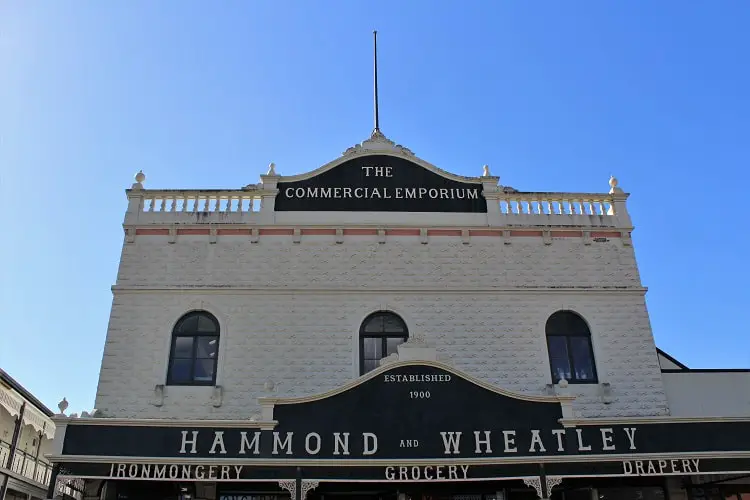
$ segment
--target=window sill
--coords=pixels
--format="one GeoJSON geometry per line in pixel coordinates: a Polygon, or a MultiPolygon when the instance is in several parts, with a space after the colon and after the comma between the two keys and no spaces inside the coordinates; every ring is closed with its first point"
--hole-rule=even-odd
{"type": "Polygon", "coordinates": [[[210,383],[186,383],[182,384],[174,383],[168,383],[164,384],[164,387],[216,387],[217,384],[216,384],[212,382],[210,383]]]}
{"type": "MultiPolygon", "coordinates": [[[[600,382],[597,380],[592,381],[588,380],[584,381],[574,381],[566,380],[569,386],[570,385],[598,385],[600,382]]],[[[556,386],[559,384],[559,381],[555,382],[553,382],[553,385],[556,386]]]]}

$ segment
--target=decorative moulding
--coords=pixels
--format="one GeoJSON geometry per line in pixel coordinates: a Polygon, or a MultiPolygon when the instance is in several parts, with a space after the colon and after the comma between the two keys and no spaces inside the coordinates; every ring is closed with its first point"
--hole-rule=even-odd
{"type": "Polygon", "coordinates": [[[223,387],[219,385],[215,385],[213,389],[211,398],[211,402],[212,406],[217,408],[223,405],[223,387]]]}
{"type": "Polygon", "coordinates": [[[157,384],[154,389],[154,393],[152,401],[152,405],[159,407],[163,406],[164,402],[165,394],[165,384],[157,384]]]}
{"type": "MultiPolygon", "coordinates": [[[[545,491],[542,487],[541,477],[535,476],[533,477],[527,477],[523,478],[523,483],[535,489],[539,499],[545,499],[544,493],[545,491]]],[[[551,498],[552,488],[562,483],[562,477],[558,476],[545,476],[545,482],[547,498],[551,498]]]]}
{"type": "MultiPolygon", "coordinates": [[[[336,167],[355,157],[376,154],[382,154],[405,158],[414,163],[438,175],[452,180],[486,185],[488,181],[495,180],[496,183],[500,178],[488,177],[473,177],[457,175],[439,168],[419,158],[409,149],[395,143],[386,137],[379,131],[374,131],[370,138],[348,149],[338,158],[314,170],[301,174],[290,176],[276,176],[272,178],[278,182],[294,182],[309,179],[336,167]]],[[[261,176],[261,180],[268,176],[261,176]]]]}
{"type": "Polygon", "coordinates": [[[341,154],[344,156],[350,156],[358,153],[373,152],[393,152],[401,154],[405,156],[414,156],[414,153],[409,149],[400,145],[389,139],[377,129],[372,132],[371,137],[364,141],[349,148],[341,154]]]}

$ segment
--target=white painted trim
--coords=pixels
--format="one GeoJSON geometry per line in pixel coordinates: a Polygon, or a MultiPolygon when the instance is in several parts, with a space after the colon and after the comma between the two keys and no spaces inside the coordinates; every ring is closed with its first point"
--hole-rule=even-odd
{"type": "Polygon", "coordinates": [[[609,425],[639,425],[669,423],[703,423],[726,422],[750,422],[750,416],[740,417],[684,417],[662,416],[656,416],[654,417],[625,417],[603,418],[569,419],[562,419],[560,422],[565,426],[609,425]]]}
{"type": "Polygon", "coordinates": [[[467,177],[451,173],[415,156],[404,154],[397,151],[379,150],[365,150],[360,152],[349,153],[308,172],[290,176],[278,176],[277,184],[282,183],[295,182],[310,179],[339,166],[351,160],[363,157],[384,155],[402,159],[415,164],[442,177],[459,182],[476,184],[481,186],[486,179],[481,177],[467,177]]]}
{"type": "Polygon", "coordinates": [[[230,464],[260,466],[336,466],[368,467],[375,465],[414,466],[454,464],[458,463],[470,465],[487,465],[555,463],[608,462],[686,458],[717,459],[750,458],[750,451],[724,452],[703,452],[652,453],[600,455],[559,455],[515,457],[441,458],[401,460],[389,458],[379,459],[370,458],[352,459],[306,459],[280,458],[275,459],[261,458],[208,458],[186,457],[138,457],[75,455],[47,455],[48,459],[53,462],[108,463],[113,462],[135,464],[143,463],[174,464],[209,464],[223,465],[230,464]]]}
{"type": "Polygon", "coordinates": [[[144,419],[110,418],[67,418],[63,419],[59,418],[57,422],[63,422],[69,425],[104,426],[145,427],[175,427],[179,428],[192,427],[200,428],[207,427],[236,428],[251,429],[255,428],[265,430],[273,429],[278,423],[277,421],[226,420],[188,419],[156,419],[158,418],[144,419]]]}
{"type": "Polygon", "coordinates": [[[291,398],[278,398],[262,397],[258,399],[261,405],[290,404],[306,403],[325,399],[342,393],[352,389],[381,374],[394,368],[405,366],[427,366],[439,368],[496,394],[519,400],[546,403],[557,403],[561,405],[565,401],[571,401],[576,398],[569,396],[538,396],[516,393],[497,387],[473,377],[446,364],[436,361],[397,361],[380,367],[350,382],[329,391],[316,395],[291,398]]]}

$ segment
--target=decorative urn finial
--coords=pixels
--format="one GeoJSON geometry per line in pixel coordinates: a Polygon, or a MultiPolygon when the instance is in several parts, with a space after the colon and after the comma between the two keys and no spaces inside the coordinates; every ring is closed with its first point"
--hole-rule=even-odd
{"type": "Polygon", "coordinates": [[[60,414],[64,416],[65,412],[69,405],[65,397],[58,403],[58,409],[60,410],[60,414]]]}
{"type": "Polygon", "coordinates": [[[131,189],[143,189],[143,184],[142,184],[146,179],[146,177],[142,170],[138,170],[140,171],[135,175],[135,181],[136,181],[131,187],[131,189]]]}
{"type": "Polygon", "coordinates": [[[489,166],[485,164],[483,167],[483,172],[482,176],[485,177],[489,177],[491,176],[489,166]]]}
{"type": "Polygon", "coordinates": [[[275,169],[275,163],[271,162],[269,165],[268,172],[267,170],[267,175],[272,176],[273,176],[277,175],[275,169]]]}
{"type": "Polygon", "coordinates": [[[610,194],[617,193],[623,193],[622,189],[618,186],[619,182],[618,179],[611,175],[609,181],[610,190],[609,192],[610,194]]]}

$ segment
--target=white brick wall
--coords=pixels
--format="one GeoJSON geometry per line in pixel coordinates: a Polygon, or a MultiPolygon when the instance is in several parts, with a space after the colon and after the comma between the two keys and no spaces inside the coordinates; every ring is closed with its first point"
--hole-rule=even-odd
{"type": "Polygon", "coordinates": [[[429,244],[420,244],[416,237],[389,237],[387,244],[377,244],[375,236],[350,237],[342,244],[334,244],[334,237],[318,236],[304,237],[301,243],[293,245],[291,236],[265,236],[255,245],[242,236],[222,236],[215,245],[202,236],[180,236],[175,244],[168,244],[165,236],[139,236],[134,243],[124,246],[117,284],[130,286],[195,285],[218,285],[267,286],[285,289],[301,288],[360,287],[369,289],[398,287],[419,288],[491,289],[505,287],[641,287],[632,247],[623,246],[618,239],[586,246],[577,238],[555,238],[552,245],[544,245],[539,237],[515,237],[508,246],[496,237],[473,237],[471,245],[463,245],[458,237],[432,237],[429,244]]]}
{"type": "Polygon", "coordinates": [[[551,380],[543,327],[549,315],[560,308],[576,309],[591,326],[600,382],[610,382],[612,403],[604,404],[600,386],[571,386],[579,395],[575,409],[583,416],[664,415],[668,409],[633,250],[618,239],[584,246],[580,238],[558,238],[547,246],[537,237],[517,237],[507,246],[497,237],[474,238],[468,246],[453,237],[433,237],[425,246],[415,237],[390,237],[385,244],[377,244],[376,237],[351,236],[341,245],[328,236],[305,237],[296,245],[290,236],[262,236],[257,244],[242,236],[222,236],[212,245],[206,236],[180,236],[173,245],[163,236],[140,236],[124,246],[95,406],[114,417],[247,418],[258,411],[256,398],[270,393],[263,386],[273,381],[275,395],[302,395],[325,391],[358,375],[358,328],[366,315],[378,309],[391,309],[403,316],[412,335],[419,332],[438,349],[440,359],[475,376],[514,391],[542,394],[551,380]],[[167,387],[162,407],[153,405],[155,385],[165,383],[171,328],[183,313],[201,307],[217,315],[222,327],[217,383],[225,389],[221,407],[211,405],[212,388],[167,387]]]}

